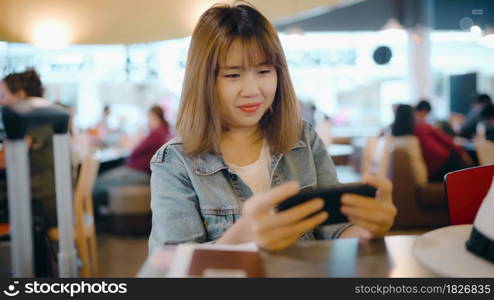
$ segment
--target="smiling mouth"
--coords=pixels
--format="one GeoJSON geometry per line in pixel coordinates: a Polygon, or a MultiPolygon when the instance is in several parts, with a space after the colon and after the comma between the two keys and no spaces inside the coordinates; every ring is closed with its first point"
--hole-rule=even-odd
{"type": "Polygon", "coordinates": [[[261,105],[261,103],[255,103],[251,104],[248,104],[240,106],[237,107],[244,112],[251,113],[256,112],[259,108],[261,105]]]}

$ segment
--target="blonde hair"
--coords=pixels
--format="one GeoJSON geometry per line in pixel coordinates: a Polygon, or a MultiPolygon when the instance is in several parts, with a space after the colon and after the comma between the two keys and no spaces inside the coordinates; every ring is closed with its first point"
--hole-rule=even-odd
{"type": "Polygon", "coordinates": [[[239,40],[246,49],[258,51],[246,51],[250,64],[259,53],[265,55],[265,62],[274,66],[277,73],[277,87],[273,103],[271,107],[260,120],[260,126],[262,133],[267,139],[274,153],[288,153],[300,137],[301,129],[301,120],[295,92],[289,76],[287,63],[275,29],[267,19],[253,7],[246,5],[221,5],[213,6],[203,13],[193,33],[188,55],[184,81],[177,121],[177,130],[184,143],[184,150],[187,154],[194,155],[209,152],[220,154],[219,146],[221,135],[226,126],[222,122],[216,87],[216,81],[219,65],[226,57],[229,48],[235,40],[239,40]]]}

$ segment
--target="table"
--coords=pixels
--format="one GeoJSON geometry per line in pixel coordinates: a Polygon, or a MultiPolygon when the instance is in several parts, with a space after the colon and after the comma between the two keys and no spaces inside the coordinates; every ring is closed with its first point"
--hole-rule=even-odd
{"type": "Polygon", "coordinates": [[[351,155],[354,153],[354,149],[352,145],[340,144],[331,144],[331,145],[326,148],[326,149],[328,153],[331,157],[335,165],[347,165],[349,164],[351,155]]]}
{"type": "Polygon", "coordinates": [[[104,172],[113,168],[125,165],[125,161],[131,155],[131,150],[124,148],[113,147],[111,148],[107,148],[99,150],[94,153],[93,157],[100,162],[100,166],[98,171],[98,175],[104,172]]]}
{"type": "Polygon", "coordinates": [[[334,157],[341,156],[349,156],[353,154],[354,153],[354,149],[352,145],[340,144],[332,144],[326,148],[330,156],[334,157]]]}
{"type": "MultiPolygon", "coordinates": [[[[340,239],[329,241],[301,241],[282,251],[277,252],[261,251],[261,257],[263,261],[267,277],[435,277],[435,275],[424,268],[413,256],[412,247],[418,236],[406,235],[408,236],[388,236],[384,238],[361,243],[356,239],[340,239]]],[[[147,258],[136,277],[166,277],[168,269],[166,262],[162,264],[152,257],[147,258]]]]}

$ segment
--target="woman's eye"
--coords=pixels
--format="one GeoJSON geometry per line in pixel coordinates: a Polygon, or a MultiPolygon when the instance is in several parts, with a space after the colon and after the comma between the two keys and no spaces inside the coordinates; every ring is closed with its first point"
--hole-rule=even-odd
{"type": "Polygon", "coordinates": [[[260,69],[259,74],[268,74],[272,71],[269,69],[263,69],[265,70],[261,70],[260,69]]]}
{"type": "Polygon", "coordinates": [[[240,74],[226,74],[225,77],[230,78],[239,78],[240,76],[240,74]]]}

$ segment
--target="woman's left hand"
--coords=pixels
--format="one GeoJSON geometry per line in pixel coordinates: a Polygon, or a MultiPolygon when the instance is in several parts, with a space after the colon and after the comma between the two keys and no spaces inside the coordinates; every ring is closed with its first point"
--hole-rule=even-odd
{"type": "Polygon", "coordinates": [[[393,224],[397,211],[392,201],[392,183],[387,179],[378,177],[374,175],[366,174],[363,179],[364,183],[377,187],[377,191],[375,199],[363,196],[352,194],[346,194],[342,196],[342,205],[341,210],[343,214],[347,215],[350,221],[354,226],[347,228],[341,235],[341,237],[357,237],[366,239],[382,237],[387,233],[393,224]]]}

